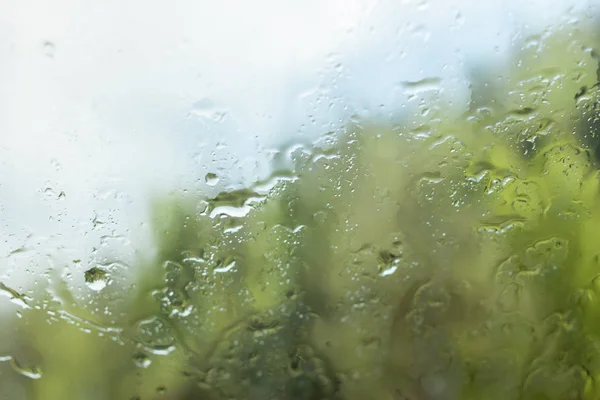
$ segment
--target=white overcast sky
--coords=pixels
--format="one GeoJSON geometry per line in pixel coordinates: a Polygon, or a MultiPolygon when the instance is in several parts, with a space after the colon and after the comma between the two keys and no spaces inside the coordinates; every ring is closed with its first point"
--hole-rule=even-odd
{"type": "Polygon", "coordinates": [[[404,0],[384,1],[362,0],[0,0],[0,235],[0,281],[19,283],[23,274],[13,273],[44,253],[52,254],[56,262],[79,258],[85,265],[101,236],[117,236],[104,242],[120,251],[129,248],[129,239],[143,244],[144,229],[137,229],[146,216],[146,200],[149,192],[173,186],[205,189],[203,176],[210,171],[220,175],[222,183],[247,183],[266,171],[269,147],[291,140],[307,140],[334,128],[353,113],[398,109],[406,99],[391,89],[400,82],[439,76],[446,94],[460,106],[468,96],[464,62],[481,59],[501,62],[517,30],[535,32],[589,8],[593,1],[561,0],[404,0]],[[21,246],[30,250],[16,256],[8,254],[21,246]],[[94,217],[106,223],[92,231],[94,217]]]}

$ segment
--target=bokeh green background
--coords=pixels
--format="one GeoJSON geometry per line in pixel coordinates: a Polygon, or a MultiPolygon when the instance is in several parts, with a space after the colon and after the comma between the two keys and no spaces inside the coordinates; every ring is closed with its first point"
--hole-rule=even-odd
{"type": "Polygon", "coordinates": [[[318,142],[284,153],[294,164],[293,170],[275,170],[270,180],[210,198],[171,193],[151,199],[156,255],[138,257],[137,265],[112,264],[92,266],[83,277],[96,292],[84,302],[74,297],[60,275],[26,293],[2,284],[0,289],[24,307],[15,317],[4,318],[0,361],[0,398],[41,400],[68,399],[254,399],[551,400],[600,399],[600,194],[598,162],[600,31],[592,24],[579,23],[555,28],[515,43],[512,61],[498,75],[498,67],[481,65],[473,73],[470,110],[459,115],[446,104],[430,100],[414,113],[399,114],[395,121],[350,121],[344,132],[325,134],[318,142]]]}

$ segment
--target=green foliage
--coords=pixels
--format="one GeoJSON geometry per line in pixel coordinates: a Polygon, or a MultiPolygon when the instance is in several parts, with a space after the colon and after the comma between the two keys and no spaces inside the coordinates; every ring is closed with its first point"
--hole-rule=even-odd
{"type": "MultiPolygon", "coordinates": [[[[1,380],[12,379],[24,386],[27,399],[303,399],[407,399],[416,400],[575,399],[596,400],[600,395],[600,322],[600,208],[596,127],[599,101],[597,63],[590,50],[599,42],[592,27],[560,30],[527,40],[490,94],[481,95],[482,82],[474,82],[473,102],[467,115],[418,116],[415,129],[356,122],[339,135],[293,153],[294,171],[278,172],[285,177],[264,196],[257,186],[216,195],[213,199],[171,195],[154,199],[151,218],[155,234],[155,257],[138,262],[135,284],[128,286],[111,268],[93,267],[84,273],[86,283],[115,280],[88,304],[36,298],[42,306],[26,310],[16,324],[10,356],[0,370],[0,393],[13,399],[14,386],[2,390],[1,380]],[[118,295],[118,305],[109,301],[118,295]]],[[[68,288],[53,288],[68,298],[68,288]]]]}

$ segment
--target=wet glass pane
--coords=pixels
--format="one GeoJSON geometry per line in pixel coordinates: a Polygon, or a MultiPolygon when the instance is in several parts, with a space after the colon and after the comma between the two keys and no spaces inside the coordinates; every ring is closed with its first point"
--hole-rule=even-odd
{"type": "Polygon", "coordinates": [[[600,7],[595,1],[356,0],[308,1],[147,1],[5,0],[0,9],[0,330],[0,400],[192,400],[597,400],[600,396],[600,7]]]}

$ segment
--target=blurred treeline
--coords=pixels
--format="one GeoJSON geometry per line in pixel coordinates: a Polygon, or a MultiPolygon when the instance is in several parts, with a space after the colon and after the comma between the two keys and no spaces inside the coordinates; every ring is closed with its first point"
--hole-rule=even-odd
{"type": "Polygon", "coordinates": [[[29,306],[17,316],[5,319],[0,361],[0,398],[41,400],[168,399],[247,399],[508,400],[600,399],[600,193],[598,165],[600,95],[599,90],[600,32],[593,24],[575,23],[523,39],[515,47],[511,62],[502,67],[481,65],[472,71],[472,101],[467,112],[459,115],[433,99],[398,123],[364,121],[350,123],[343,133],[326,135],[312,146],[283,148],[280,157],[288,157],[294,166],[250,187],[207,198],[173,194],[151,199],[156,254],[133,265],[134,277],[119,264],[89,266],[85,279],[98,290],[83,303],[71,295],[68,282],[53,278],[45,293],[11,294],[29,306]]]}

